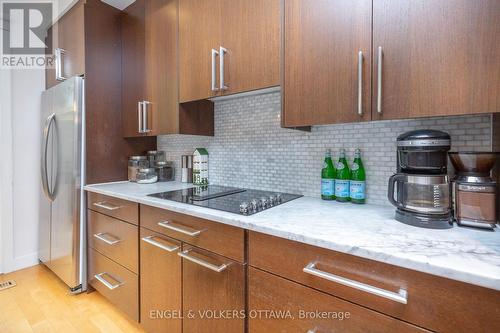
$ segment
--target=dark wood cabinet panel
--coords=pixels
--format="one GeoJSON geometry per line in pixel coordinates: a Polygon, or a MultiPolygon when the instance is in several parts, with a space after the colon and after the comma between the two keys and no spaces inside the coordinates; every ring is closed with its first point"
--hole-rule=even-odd
{"type": "Polygon", "coordinates": [[[222,14],[222,22],[221,45],[228,50],[224,57],[224,78],[227,89],[221,93],[226,94],[231,94],[274,86],[278,86],[280,82],[280,52],[281,0],[222,0],[221,10],[222,14]]]}
{"type": "Polygon", "coordinates": [[[250,267],[248,283],[249,313],[258,314],[259,309],[269,311],[267,317],[264,311],[259,315],[252,315],[249,320],[249,333],[274,332],[299,333],[310,332],[327,333],[363,333],[367,332],[376,333],[430,332],[429,331],[354,304],[287,280],[283,278],[250,267]],[[273,318],[271,313],[280,314],[281,318],[273,318]]]}
{"type": "MultiPolygon", "coordinates": [[[[212,49],[219,51],[221,30],[221,0],[180,0],[179,33],[179,61],[180,83],[180,102],[186,102],[209,98],[218,94],[218,91],[213,91],[211,86],[212,80],[212,49]]],[[[217,56],[214,63],[216,76],[215,81],[217,88],[219,85],[219,59],[217,56]]]]}
{"type": "Polygon", "coordinates": [[[500,326],[499,315],[492,316],[492,313],[500,314],[500,292],[387,264],[276,237],[250,231],[248,245],[249,265],[306,285],[310,287],[391,316],[437,332],[455,332],[459,331],[476,332],[496,331],[500,326]],[[311,263],[315,264],[316,270],[335,275],[368,285],[383,289],[395,294],[402,288],[407,291],[407,304],[402,303],[334,282],[322,277],[306,273],[304,269],[311,263]],[[463,312],[464,304],[467,304],[468,310],[463,312]],[[483,308],[488,308],[490,312],[484,313],[483,308]]]}
{"type": "Polygon", "coordinates": [[[371,120],[371,45],[372,1],[366,0],[345,1],[341,0],[320,0],[316,1],[298,0],[285,0],[284,19],[284,52],[283,112],[282,123],[284,127],[294,127],[367,120],[371,120]],[[362,108],[358,110],[359,52],[362,52],[363,59],[361,68],[362,74],[361,96],[362,108]]]}
{"type": "Polygon", "coordinates": [[[138,102],[145,100],[145,37],[145,0],[137,0],[128,7],[123,13],[121,21],[122,57],[122,64],[121,68],[122,74],[122,110],[123,136],[128,137],[138,137],[146,135],[139,133],[139,125],[138,121],[139,117],[138,102]]]}
{"type": "Polygon", "coordinates": [[[139,0],[126,8],[122,22],[123,58],[122,72],[123,132],[125,137],[153,136],[169,134],[213,135],[213,103],[205,101],[184,107],[179,105],[179,0],[139,0]],[[147,131],[143,134],[139,128],[140,107],[138,102],[145,102],[144,111],[147,116],[145,122],[147,131]]]}
{"type": "Polygon", "coordinates": [[[237,261],[244,262],[244,241],[245,237],[244,230],[240,228],[192,216],[150,206],[140,205],[140,226],[144,227],[203,249],[209,250],[237,261]]]}
{"type": "Polygon", "coordinates": [[[374,85],[373,112],[373,119],[391,119],[498,112],[500,108],[500,45],[497,40],[500,33],[500,2],[495,0],[480,0],[476,1],[460,0],[373,0],[373,19],[374,85]],[[382,47],[382,84],[381,113],[377,113],[378,75],[378,47],[382,47]]]}
{"type": "MultiPolygon", "coordinates": [[[[50,54],[55,55],[57,49],[62,49],[63,51],[61,58],[57,60],[60,61],[61,71],[60,76],[66,78],[71,78],[72,76],[85,74],[85,27],[84,23],[85,17],[85,1],[79,1],[48,30],[47,40],[52,42],[52,49],[50,54]]],[[[54,65],[46,68],[46,89],[58,84],[61,80],[56,79],[55,61],[54,57],[54,65]]]]}
{"type": "Polygon", "coordinates": [[[164,332],[173,333],[182,333],[182,321],[181,317],[182,309],[182,296],[181,257],[176,254],[180,250],[181,244],[180,242],[157,233],[141,228],[140,235],[140,289],[141,293],[140,298],[141,324],[147,332],[154,333],[160,333],[164,332]]]}
{"type": "Polygon", "coordinates": [[[190,250],[188,255],[214,268],[226,266],[218,272],[183,257],[183,308],[184,314],[183,333],[214,332],[243,333],[245,329],[244,311],[245,307],[245,266],[241,264],[195,247],[183,246],[183,252],[190,250]]]}

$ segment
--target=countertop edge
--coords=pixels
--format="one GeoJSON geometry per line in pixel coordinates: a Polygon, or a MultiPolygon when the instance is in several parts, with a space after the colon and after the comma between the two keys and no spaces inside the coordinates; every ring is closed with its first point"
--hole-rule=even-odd
{"type": "Polygon", "coordinates": [[[325,241],[321,239],[316,239],[292,232],[286,232],[288,235],[283,235],[283,231],[255,225],[250,222],[245,222],[238,220],[236,214],[234,219],[230,219],[218,216],[216,213],[210,214],[211,209],[207,208],[195,207],[198,209],[206,210],[207,212],[201,212],[191,209],[192,207],[186,204],[186,209],[181,209],[174,205],[169,205],[168,200],[161,204],[134,196],[122,194],[112,191],[101,189],[94,187],[102,184],[93,184],[84,186],[83,190],[89,192],[97,193],[154,207],[164,209],[168,209],[172,211],[210,220],[220,223],[285,239],[302,243],[367,259],[408,269],[432,275],[486,288],[500,291],[500,277],[496,279],[476,275],[465,272],[442,267],[409,259],[404,259],[384,253],[380,253],[372,250],[366,250],[359,248],[354,248],[341,244],[337,244],[333,241],[325,241]],[[381,255],[385,259],[380,259],[381,255]]]}

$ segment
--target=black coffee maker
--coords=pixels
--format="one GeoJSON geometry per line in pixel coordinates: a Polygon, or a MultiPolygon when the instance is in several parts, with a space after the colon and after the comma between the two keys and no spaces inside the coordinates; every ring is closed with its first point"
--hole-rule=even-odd
{"type": "Polygon", "coordinates": [[[431,130],[417,130],[402,134],[397,139],[397,173],[390,178],[388,188],[388,199],[396,208],[396,220],[411,225],[427,228],[443,229],[452,227],[451,209],[450,184],[447,173],[447,154],[450,149],[451,141],[449,134],[441,131],[431,130]]]}

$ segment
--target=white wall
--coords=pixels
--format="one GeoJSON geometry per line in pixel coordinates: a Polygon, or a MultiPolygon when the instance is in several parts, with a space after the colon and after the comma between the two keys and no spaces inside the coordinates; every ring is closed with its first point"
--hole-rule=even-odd
{"type": "Polygon", "coordinates": [[[12,229],[12,136],[11,105],[11,75],[10,70],[0,69],[0,151],[2,155],[2,163],[0,163],[0,256],[0,274],[9,271],[12,264],[12,246],[13,242],[12,229]]]}

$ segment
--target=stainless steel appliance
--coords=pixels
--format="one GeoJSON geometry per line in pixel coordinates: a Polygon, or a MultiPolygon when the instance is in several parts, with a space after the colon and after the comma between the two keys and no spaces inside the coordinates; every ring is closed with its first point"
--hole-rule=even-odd
{"type": "Polygon", "coordinates": [[[397,173],[389,179],[388,190],[388,199],[396,208],[396,220],[411,225],[428,228],[442,229],[451,227],[451,212],[450,185],[447,173],[447,153],[450,148],[450,136],[444,132],[432,130],[418,130],[402,134],[397,139],[397,173]]]}
{"type": "Polygon", "coordinates": [[[214,185],[198,186],[185,189],[152,194],[148,196],[209,208],[220,210],[242,215],[251,215],[301,197],[301,195],[292,194],[230,187],[214,185]]]}
{"type": "Polygon", "coordinates": [[[84,81],[83,77],[73,77],[49,89],[42,93],[42,129],[41,170],[42,192],[40,198],[39,237],[39,260],[61,278],[69,287],[72,292],[80,292],[86,290],[86,286],[85,198],[83,190],[85,175],[85,168],[84,159],[85,145],[84,81]]]}
{"type": "Polygon", "coordinates": [[[453,181],[453,204],[454,218],[459,225],[463,226],[493,229],[498,222],[497,209],[498,202],[497,183],[491,176],[491,172],[497,160],[499,153],[495,152],[452,152],[448,154],[457,174],[453,181]]]}

